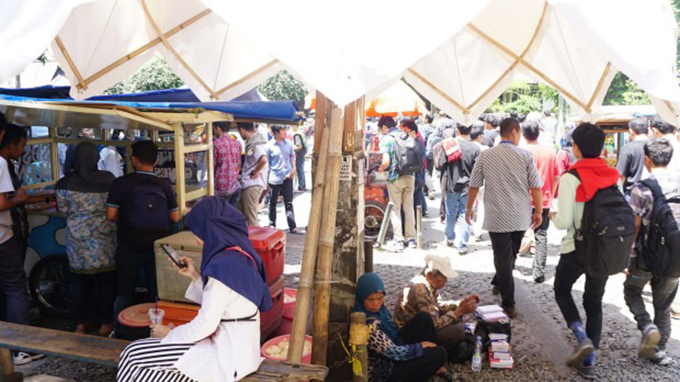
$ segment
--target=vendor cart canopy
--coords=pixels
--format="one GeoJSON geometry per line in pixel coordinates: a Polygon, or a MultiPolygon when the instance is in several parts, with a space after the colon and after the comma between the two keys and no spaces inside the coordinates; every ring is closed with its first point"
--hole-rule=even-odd
{"type": "MultiPolygon", "coordinates": [[[[230,114],[235,118],[268,121],[295,121],[299,119],[298,113],[299,109],[295,101],[242,101],[220,102],[199,102],[197,97],[188,89],[170,89],[149,92],[114,95],[102,95],[89,98],[87,103],[79,100],[78,104],[85,105],[90,104],[95,105],[104,103],[118,105],[138,109],[152,110],[159,109],[205,109],[230,114]]],[[[6,89],[0,88],[0,99],[30,101],[75,102],[69,95],[70,87],[59,87],[43,86],[43,87],[20,89],[6,89]]]]}
{"type": "Polygon", "coordinates": [[[460,121],[472,121],[492,103],[519,73],[544,82],[559,90],[571,105],[583,115],[596,116],[614,74],[620,70],[645,90],[662,117],[677,125],[680,94],[675,74],[677,26],[668,0],[421,0],[416,6],[409,2],[348,0],[341,2],[321,2],[310,0],[271,1],[199,0],[118,0],[26,2],[11,0],[0,3],[0,20],[10,24],[12,33],[0,33],[0,43],[13,57],[10,63],[0,62],[0,81],[16,73],[31,60],[24,59],[23,66],[14,56],[33,59],[43,47],[53,40],[53,50],[73,85],[73,98],[86,98],[104,90],[131,73],[155,52],[163,54],[171,67],[202,101],[231,99],[285,68],[341,106],[403,77],[425,97],[460,121]]]}

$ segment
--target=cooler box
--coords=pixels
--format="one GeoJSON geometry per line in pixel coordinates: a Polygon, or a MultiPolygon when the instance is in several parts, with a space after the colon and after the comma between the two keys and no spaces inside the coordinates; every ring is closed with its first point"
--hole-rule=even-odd
{"type": "MultiPolygon", "coordinates": [[[[178,254],[192,259],[199,268],[202,256],[202,249],[197,242],[195,235],[189,231],[183,231],[176,234],[157,240],[154,245],[155,259],[157,275],[157,284],[159,299],[167,301],[182,302],[191,302],[183,297],[191,280],[177,273],[177,269],[160,247],[161,244],[170,244],[178,254]]],[[[285,234],[279,229],[267,227],[248,227],[251,241],[255,249],[260,255],[263,260],[267,274],[268,283],[271,287],[283,274],[285,255],[285,234]]]]}
{"type": "MultiPolygon", "coordinates": [[[[261,313],[260,319],[261,339],[263,341],[281,324],[284,307],[284,293],[283,295],[284,286],[283,277],[281,276],[269,287],[274,305],[268,312],[261,313]]],[[[163,322],[166,326],[171,323],[178,326],[188,323],[195,318],[201,306],[194,304],[163,301],[159,301],[158,308],[164,310],[165,314],[163,322]]]]}

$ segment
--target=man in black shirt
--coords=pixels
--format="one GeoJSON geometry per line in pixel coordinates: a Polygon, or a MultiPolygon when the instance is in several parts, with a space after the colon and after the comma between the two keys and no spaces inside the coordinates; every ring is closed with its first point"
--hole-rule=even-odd
{"type": "Polygon", "coordinates": [[[147,301],[152,301],[157,296],[155,263],[153,246],[155,241],[171,234],[171,224],[178,222],[180,218],[176,197],[171,185],[167,180],[157,177],[154,173],[154,167],[157,162],[158,148],[152,141],[138,141],[132,145],[131,162],[135,172],[116,179],[111,186],[107,201],[107,220],[118,222],[118,244],[115,257],[117,277],[117,294],[114,306],[115,318],[124,309],[134,304],[134,292],[139,277],[143,270],[147,293],[147,301]]]}
{"type": "Polygon", "coordinates": [[[648,123],[646,119],[642,118],[635,118],[629,122],[629,126],[631,142],[625,145],[620,152],[617,167],[620,173],[623,190],[627,198],[630,198],[631,192],[635,184],[642,179],[645,170],[644,161],[645,156],[644,151],[644,146],[648,139],[648,123]]]}

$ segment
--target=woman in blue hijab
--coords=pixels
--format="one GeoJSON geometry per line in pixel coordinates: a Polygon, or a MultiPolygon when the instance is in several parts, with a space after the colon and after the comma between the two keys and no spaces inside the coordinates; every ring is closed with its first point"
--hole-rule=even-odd
{"type": "Polygon", "coordinates": [[[171,329],[162,325],[152,325],[152,338],[133,342],[122,354],[116,381],[228,381],[238,381],[258,369],[261,361],[260,352],[260,312],[270,310],[272,303],[263,262],[248,238],[248,232],[244,217],[224,199],[217,197],[208,197],[197,203],[184,219],[203,247],[200,269],[190,258],[180,257],[187,265],[178,272],[192,280],[185,297],[201,305],[198,315],[190,323],[171,329]]]}
{"type": "Polygon", "coordinates": [[[367,323],[373,326],[368,342],[369,358],[368,370],[370,382],[387,382],[400,381],[409,382],[426,381],[437,372],[449,376],[444,367],[447,359],[447,353],[445,348],[437,346],[434,342],[435,336],[435,328],[431,317],[424,313],[417,315],[399,331],[394,323],[390,314],[384,304],[385,288],[380,276],[374,273],[366,273],[359,278],[355,295],[355,311],[365,313],[367,317],[367,323]]]}

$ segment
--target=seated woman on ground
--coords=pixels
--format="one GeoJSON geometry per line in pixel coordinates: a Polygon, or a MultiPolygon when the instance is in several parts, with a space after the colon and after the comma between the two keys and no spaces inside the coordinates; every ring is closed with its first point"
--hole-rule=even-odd
{"type": "Polygon", "coordinates": [[[374,273],[366,273],[359,278],[355,296],[355,311],[365,313],[367,317],[367,323],[373,326],[368,342],[369,358],[369,381],[374,382],[386,382],[401,381],[408,382],[425,381],[436,373],[447,379],[451,378],[444,366],[447,359],[446,349],[438,346],[434,343],[436,335],[432,318],[426,313],[418,314],[399,331],[395,325],[390,314],[384,304],[385,288],[380,276],[374,273]]]}
{"type": "Polygon", "coordinates": [[[199,272],[191,259],[184,257],[180,259],[187,265],[178,272],[193,279],[185,294],[187,298],[202,305],[198,314],[191,322],[173,329],[160,325],[152,326],[152,338],[136,341],[127,347],[121,356],[117,377],[118,382],[137,381],[237,381],[256,371],[261,363],[260,350],[260,313],[273,307],[263,262],[249,240],[246,224],[242,215],[221,197],[207,197],[194,206],[185,219],[191,230],[203,244],[203,255],[199,272]]]}

